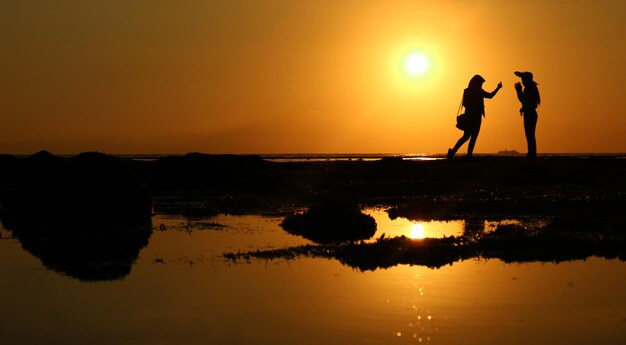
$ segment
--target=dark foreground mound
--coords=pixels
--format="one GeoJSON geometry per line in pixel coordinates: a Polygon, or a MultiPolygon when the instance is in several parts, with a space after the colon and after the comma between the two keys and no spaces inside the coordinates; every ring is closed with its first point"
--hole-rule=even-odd
{"type": "Polygon", "coordinates": [[[362,240],[371,238],[376,233],[376,222],[371,216],[363,214],[357,205],[348,205],[326,204],[327,205],[313,207],[304,213],[287,216],[280,225],[288,232],[294,234],[299,235],[318,243],[335,243],[362,240]]]}
{"type": "Polygon", "coordinates": [[[43,225],[61,225],[65,227],[73,227],[84,228],[85,224],[121,226],[136,226],[149,224],[152,213],[151,199],[146,187],[142,184],[127,163],[112,156],[99,153],[84,153],[66,160],[43,151],[26,159],[21,168],[19,179],[14,188],[4,195],[3,217],[5,221],[36,226],[43,225]]]}

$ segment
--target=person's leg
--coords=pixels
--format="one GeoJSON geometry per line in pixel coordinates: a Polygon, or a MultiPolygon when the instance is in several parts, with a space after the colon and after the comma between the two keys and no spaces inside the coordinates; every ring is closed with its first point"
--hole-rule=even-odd
{"type": "Polygon", "coordinates": [[[537,121],[537,116],[536,112],[530,112],[524,115],[524,126],[527,143],[528,150],[527,157],[532,158],[536,157],[536,151],[537,153],[536,144],[536,140],[535,133],[537,121]]]}
{"type": "Polygon", "coordinates": [[[480,125],[478,125],[472,132],[468,147],[468,157],[472,157],[474,148],[480,129],[480,125]]]}
{"type": "Polygon", "coordinates": [[[452,158],[461,146],[470,139],[471,135],[470,135],[469,131],[464,131],[464,132],[463,136],[459,139],[453,148],[448,150],[448,154],[447,157],[448,159],[452,158]]]}

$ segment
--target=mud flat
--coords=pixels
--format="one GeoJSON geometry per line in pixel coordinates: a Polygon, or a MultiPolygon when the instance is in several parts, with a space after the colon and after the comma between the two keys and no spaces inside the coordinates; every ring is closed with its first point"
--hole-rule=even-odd
{"type": "Polygon", "coordinates": [[[242,213],[289,212],[293,209],[339,201],[368,206],[383,205],[396,209],[389,215],[438,219],[453,219],[475,216],[507,217],[524,215],[531,216],[590,217],[621,218],[626,205],[626,159],[615,156],[565,156],[543,157],[530,161],[520,157],[483,156],[472,160],[407,161],[399,157],[387,158],[376,161],[278,162],[265,161],[261,156],[187,154],[183,156],[169,156],[151,160],[114,159],[102,154],[84,154],[63,159],[50,154],[39,153],[29,157],[0,156],[0,201],[5,202],[17,190],[49,189],[58,179],[67,180],[80,175],[82,190],[96,190],[107,182],[107,189],[143,188],[150,197],[155,211],[161,213],[175,213],[204,216],[220,213],[242,213]],[[122,176],[112,180],[106,176],[122,176]]]}

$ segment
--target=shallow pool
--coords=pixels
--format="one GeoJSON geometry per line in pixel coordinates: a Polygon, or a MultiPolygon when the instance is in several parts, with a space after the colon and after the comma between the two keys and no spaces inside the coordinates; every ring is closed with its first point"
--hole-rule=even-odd
{"type": "MultiPolygon", "coordinates": [[[[626,344],[626,262],[596,258],[560,263],[506,264],[498,260],[465,260],[437,269],[405,265],[380,270],[361,272],[330,259],[310,258],[228,262],[221,255],[226,252],[272,249],[309,244],[308,240],[285,233],[279,225],[282,219],[273,217],[223,215],[207,219],[192,219],[160,215],[153,218],[153,232],[126,276],[116,280],[83,281],[46,267],[4,229],[0,229],[0,344],[9,344],[299,344],[626,344]]],[[[464,222],[419,222],[402,219],[390,220],[382,209],[364,210],[377,219],[377,236],[438,237],[463,233],[464,222]]]]}

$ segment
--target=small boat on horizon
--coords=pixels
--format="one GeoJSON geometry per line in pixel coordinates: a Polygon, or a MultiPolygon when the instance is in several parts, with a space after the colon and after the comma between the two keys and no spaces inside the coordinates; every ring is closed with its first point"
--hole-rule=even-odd
{"type": "Polygon", "coordinates": [[[517,156],[521,155],[521,153],[515,150],[501,150],[496,153],[497,155],[506,156],[517,156]]]}

